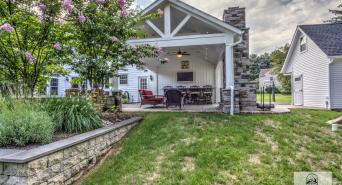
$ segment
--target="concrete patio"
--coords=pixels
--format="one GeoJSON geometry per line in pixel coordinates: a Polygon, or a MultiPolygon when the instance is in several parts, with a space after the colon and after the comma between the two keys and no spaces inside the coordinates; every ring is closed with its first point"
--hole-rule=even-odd
{"type": "Polygon", "coordinates": [[[181,111],[179,108],[180,107],[172,107],[166,108],[165,106],[161,105],[156,106],[148,105],[143,105],[141,108],[139,103],[135,104],[124,104],[123,107],[123,111],[126,112],[221,112],[219,108],[219,104],[201,105],[184,105],[181,111]]]}

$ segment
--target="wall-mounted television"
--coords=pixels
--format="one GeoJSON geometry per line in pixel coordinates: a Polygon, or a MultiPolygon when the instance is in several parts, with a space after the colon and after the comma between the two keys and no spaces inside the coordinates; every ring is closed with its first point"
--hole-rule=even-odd
{"type": "Polygon", "coordinates": [[[178,72],[177,75],[177,82],[193,82],[194,80],[194,73],[192,72],[178,72]]]}

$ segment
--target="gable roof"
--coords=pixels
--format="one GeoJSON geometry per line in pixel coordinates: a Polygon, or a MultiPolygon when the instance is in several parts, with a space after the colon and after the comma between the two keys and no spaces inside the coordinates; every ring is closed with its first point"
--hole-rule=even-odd
{"type": "Polygon", "coordinates": [[[238,34],[242,34],[244,32],[243,31],[215,17],[196,8],[179,0],[155,0],[155,1],[143,10],[143,14],[146,14],[155,9],[159,6],[167,2],[177,6],[184,10],[189,12],[193,14],[195,16],[200,19],[205,20],[211,23],[216,24],[214,25],[224,29],[238,34]]]}
{"type": "Polygon", "coordinates": [[[282,73],[286,74],[290,61],[289,61],[293,53],[297,43],[298,43],[300,33],[302,33],[308,36],[322,51],[326,55],[331,58],[342,58],[342,24],[340,23],[333,23],[331,24],[327,24],[305,25],[299,25],[297,28],[292,40],[291,45],[283,66],[281,72],[282,73]]]}
{"type": "Polygon", "coordinates": [[[331,57],[338,56],[342,56],[342,23],[336,23],[334,24],[327,24],[307,25],[303,25],[299,26],[300,29],[313,40],[316,44],[327,56],[331,57]]]}

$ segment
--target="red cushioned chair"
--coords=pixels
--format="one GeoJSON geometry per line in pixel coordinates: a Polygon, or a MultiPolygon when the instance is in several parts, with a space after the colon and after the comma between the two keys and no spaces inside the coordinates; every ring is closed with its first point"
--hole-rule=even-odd
{"type": "Polygon", "coordinates": [[[141,103],[140,108],[143,105],[151,105],[155,106],[160,104],[164,104],[164,96],[154,96],[152,91],[148,90],[139,90],[139,94],[141,99],[141,103]]]}

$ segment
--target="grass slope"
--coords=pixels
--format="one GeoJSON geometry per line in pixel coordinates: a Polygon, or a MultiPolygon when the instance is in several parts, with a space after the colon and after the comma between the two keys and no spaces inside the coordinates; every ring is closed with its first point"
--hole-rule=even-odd
{"type": "MultiPolygon", "coordinates": [[[[291,95],[276,94],[276,103],[285,104],[291,104],[291,95]]],[[[261,102],[261,95],[259,92],[257,95],[257,102],[261,102]]],[[[265,94],[265,102],[268,102],[269,100],[269,94],[265,94]]]]}
{"type": "Polygon", "coordinates": [[[280,115],[267,115],[237,116],[231,117],[220,114],[170,113],[145,113],[145,121],[135,129],[123,143],[121,152],[117,155],[109,157],[102,166],[84,180],[82,184],[86,185],[115,184],[121,185],[154,184],[160,185],[169,184],[209,185],[230,184],[273,184],[293,184],[293,171],[331,171],[336,181],[342,181],[342,132],[330,133],[330,126],[324,123],[328,120],[336,117],[342,113],[323,111],[293,110],[292,114],[280,115]]]}

